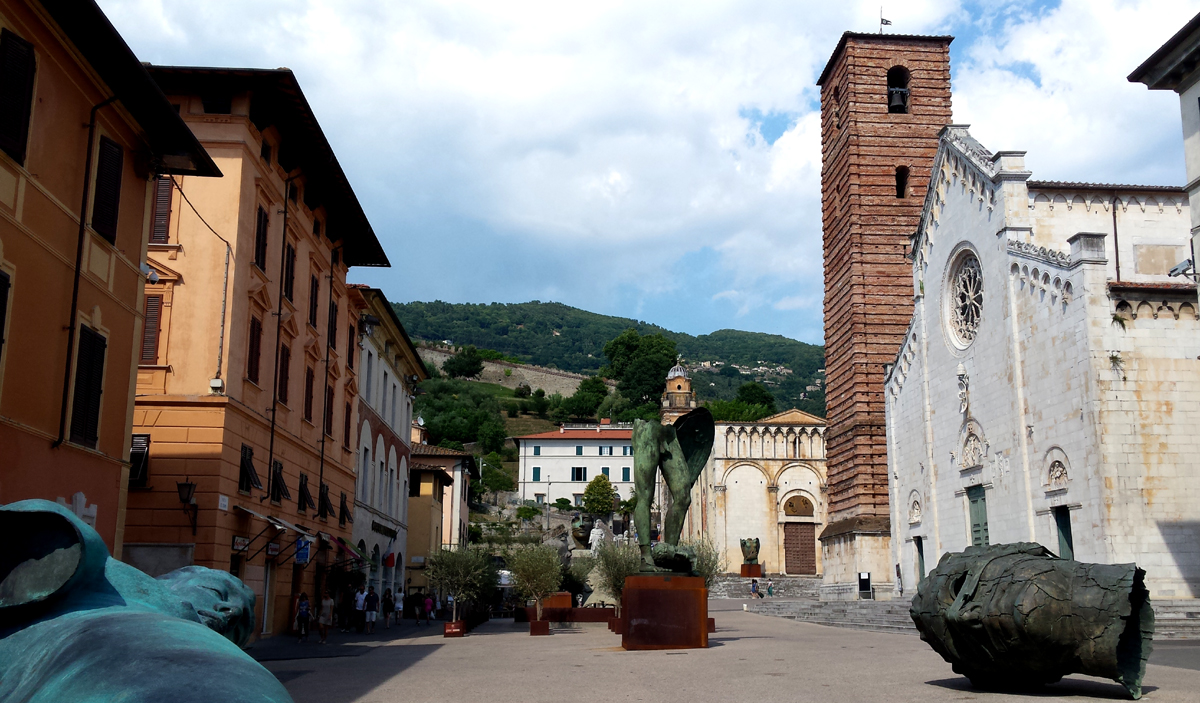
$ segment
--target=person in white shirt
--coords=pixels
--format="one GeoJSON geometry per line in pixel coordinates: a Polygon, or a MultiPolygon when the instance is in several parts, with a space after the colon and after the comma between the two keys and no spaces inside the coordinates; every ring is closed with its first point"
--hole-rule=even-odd
{"type": "Polygon", "coordinates": [[[365,612],[366,590],[365,586],[360,586],[355,595],[356,627],[357,631],[361,633],[365,630],[366,625],[365,616],[365,612]]]}

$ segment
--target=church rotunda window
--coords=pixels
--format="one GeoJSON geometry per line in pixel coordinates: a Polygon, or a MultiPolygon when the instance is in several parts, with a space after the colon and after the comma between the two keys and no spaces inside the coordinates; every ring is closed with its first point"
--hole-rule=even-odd
{"type": "Polygon", "coordinates": [[[976,336],[982,313],[983,294],[982,271],[978,258],[969,250],[962,253],[955,265],[949,280],[949,315],[950,329],[957,342],[964,348],[972,343],[976,336]]]}

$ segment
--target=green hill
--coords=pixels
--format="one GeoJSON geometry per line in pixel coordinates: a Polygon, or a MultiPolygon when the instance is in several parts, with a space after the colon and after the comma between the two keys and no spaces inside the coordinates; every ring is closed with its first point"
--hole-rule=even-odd
{"type": "Polygon", "coordinates": [[[516,304],[454,304],[437,301],[393,304],[397,314],[412,338],[494,350],[532,364],[585,374],[596,373],[605,363],[603,346],[631,326],[643,334],[660,333],[675,341],[680,354],[693,372],[694,386],[700,399],[732,399],[738,386],[749,380],[760,380],[774,393],[781,408],[795,407],[824,416],[824,346],[808,344],[777,335],[723,329],[707,335],[693,336],[632,319],[596,314],[558,303],[534,301],[516,304]],[[805,389],[820,385],[818,391],[805,389]]]}

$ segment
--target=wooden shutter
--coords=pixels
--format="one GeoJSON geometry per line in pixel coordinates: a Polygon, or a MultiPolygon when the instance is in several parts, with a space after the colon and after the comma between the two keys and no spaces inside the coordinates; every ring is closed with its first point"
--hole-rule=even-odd
{"type": "Polygon", "coordinates": [[[306,367],[305,376],[304,405],[304,419],[311,422],[313,418],[314,387],[315,375],[312,367],[306,367]]]}
{"type": "Polygon", "coordinates": [[[286,345],[282,345],[280,350],[279,369],[279,380],[278,397],[279,401],[286,405],[289,397],[288,389],[290,377],[290,348],[286,345]]]}
{"type": "Polygon", "coordinates": [[[344,426],[344,437],[343,442],[345,447],[349,447],[351,444],[351,434],[352,406],[348,401],[345,405],[344,426]]]}
{"type": "Polygon", "coordinates": [[[145,301],[145,317],[140,362],[144,364],[156,364],[158,357],[157,345],[160,327],[162,295],[147,295],[145,301]]]}
{"type": "Polygon", "coordinates": [[[154,205],[150,243],[167,243],[169,239],[168,234],[172,200],[173,183],[170,176],[162,176],[155,183],[154,205]]]}
{"type": "Polygon", "coordinates": [[[266,267],[267,249],[267,241],[269,221],[269,216],[263,207],[259,206],[257,212],[255,240],[254,263],[259,269],[265,271],[266,267]]]}
{"type": "Polygon", "coordinates": [[[17,163],[23,165],[25,161],[32,103],[35,68],[35,56],[33,46],[5,28],[0,33],[0,147],[17,163]]]}
{"type": "Polygon", "coordinates": [[[150,442],[150,434],[132,434],[130,461],[129,487],[143,488],[147,485],[148,477],[148,457],[150,442]]]}
{"type": "Polygon", "coordinates": [[[100,416],[104,362],[106,350],[106,340],[101,334],[83,325],[80,329],[76,366],[70,439],[74,443],[92,448],[96,447],[98,439],[98,427],[100,416]]]}
{"type": "Polygon", "coordinates": [[[291,243],[287,243],[284,267],[284,295],[287,300],[294,301],[295,266],[296,256],[296,252],[295,248],[291,243]]]}
{"type": "Polygon", "coordinates": [[[332,386],[326,385],[325,402],[324,433],[332,438],[333,422],[333,413],[334,391],[332,386]]]}
{"type": "Polygon", "coordinates": [[[337,321],[338,315],[338,302],[332,302],[330,308],[328,325],[327,342],[330,347],[336,350],[337,321]]]}
{"type": "Polygon", "coordinates": [[[354,356],[355,340],[356,334],[354,325],[349,325],[348,330],[347,364],[348,369],[354,369],[354,356]]]}
{"type": "Polygon", "coordinates": [[[251,381],[257,384],[260,378],[259,374],[261,351],[262,323],[256,318],[252,317],[250,322],[248,355],[247,364],[247,378],[251,381]]]}
{"type": "Polygon", "coordinates": [[[309,324],[315,329],[317,325],[318,311],[318,300],[320,289],[319,279],[316,275],[312,275],[310,282],[309,321],[309,324]]]}
{"type": "Polygon", "coordinates": [[[248,445],[243,444],[241,448],[240,476],[239,481],[239,491],[249,493],[252,488],[262,490],[262,484],[253,465],[253,448],[248,445]]]}
{"type": "Polygon", "coordinates": [[[7,314],[9,293],[11,284],[8,274],[0,271],[0,355],[2,355],[7,336],[6,318],[7,314]]]}
{"type": "Polygon", "coordinates": [[[121,183],[123,168],[123,147],[107,137],[101,136],[98,152],[98,157],[91,223],[94,230],[108,241],[115,244],[118,220],[121,183]]]}

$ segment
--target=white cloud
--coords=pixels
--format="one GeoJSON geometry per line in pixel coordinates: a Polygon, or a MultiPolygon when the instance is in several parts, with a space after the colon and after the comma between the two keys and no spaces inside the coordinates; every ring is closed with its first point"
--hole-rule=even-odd
{"type": "MultiPolygon", "coordinates": [[[[199,0],[100,0],[106,12],[143,61],[201,65],[290,66],[296,73],[395,266],[391,271],[356,273],[399,299],[498,300],[555,299],[592,310],[632,316],[695,333],[734,326],[821,340],[820,132],[814,81],[844,29],[876,30],[878,3],[686,3],[434,2],[380,3],[363,0],[270,0],[253,5],[199,0]],[[792,125],[771,145],[759,136],[745,111],[791,116],[792,125]]],[[[1059,9],[1043,10],[1018,0],[982,5],[925,0],[884,8],[897,33],[963,33],[952,49],[967,58],[955,67],[955,121],[968,121],[989,149],[1027,149],[1038,178],[1180,180],[1178,115],[1171,98],[1124,83],[1124,76],[1196,11],[1197,0],[1064,1],[1059,9]]]]}

